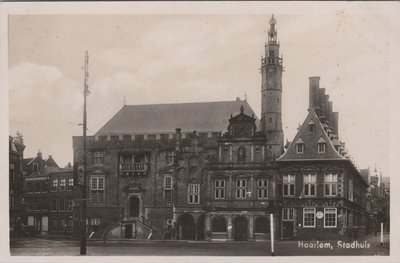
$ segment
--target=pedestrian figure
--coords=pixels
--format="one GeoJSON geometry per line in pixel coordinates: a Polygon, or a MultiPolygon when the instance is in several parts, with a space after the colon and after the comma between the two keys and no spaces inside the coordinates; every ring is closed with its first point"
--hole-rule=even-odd
{"type": "Polygon", "coordinates": [[[163,240],[169,240],[171,237],[170,233],[168,230],[164,233],[163,240]]]}
{"type": "Polygon", "coordinates": [[[173,224],[170,230],[170,231],[171,238],[174,242],[176,238],[176,233],[175,224],[173,224]]]}

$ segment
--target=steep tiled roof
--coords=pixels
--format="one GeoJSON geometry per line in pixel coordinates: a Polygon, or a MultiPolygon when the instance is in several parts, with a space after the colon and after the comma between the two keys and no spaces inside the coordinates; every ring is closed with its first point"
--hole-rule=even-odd
{"type": "Polygon", "coordinates": [[[299,129],[293,141],[289,146],[287,150],[277,161],[300,160],[316,160],[339,159],[346,159],[338,153],[335,148],[331,140],[325,130],[317,115],[314,110],[310,110],[308,115],[303,123],[299,129]],[[318,153],[318,142],[323,142],[324,141],[326,142],[325,153],[318,153]],[[304,153],[297,153],[296,146],[299,143],[304,143],[304,153]],[[309,123],[314,121],[315,127],[313,132],[309,132],[309,123]]]}
{"type": "MultiPolygon", "coordinates": [[[[183,132],[196,130],[197,132],[206,131],[218,131],[222,132],[227,130],[228,125],[228,121],[231,115],[237,114],[240,110],[242,104],[247,115],[255,114],[246,100],[236,100],[234,101],[206,102],[190,103],[168,104],[136,105],[126,105],[122,107],[120,111],[103,126],[95,135],[126,134],[130,134],[167,133],[174,132],[176,128],[181,128],[183,132]]],[[[259,120],[255,115],[257,127],[259,120]]]]}

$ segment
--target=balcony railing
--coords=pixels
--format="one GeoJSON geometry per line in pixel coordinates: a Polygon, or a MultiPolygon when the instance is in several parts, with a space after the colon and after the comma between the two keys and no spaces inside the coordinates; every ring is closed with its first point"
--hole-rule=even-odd
{"type": "Polygon", "coordinates": [[[126,164],[122,163],[124,164],[120,164],[120,171],[123,172],[143,172],[147,171],[147,164],[145,163],[132,163],[126,164]]]}

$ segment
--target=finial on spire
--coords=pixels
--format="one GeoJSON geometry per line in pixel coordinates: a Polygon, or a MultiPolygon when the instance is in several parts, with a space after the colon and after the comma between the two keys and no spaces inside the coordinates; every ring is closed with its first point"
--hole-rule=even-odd
{"type": "Polygon", "coordinates": [[[271,25],[275,25],[276,23],[276,19],[274,18],[274,14],[272,14],[272,16],[270,20],[269,21],[270,26],[271,25]]]}
{"type": "Polygon", "coordinates": [[[246,102],[247,100],[247,92],[245,90],[244,99],[246,102]]]}
{"type": "Polygon", "coordinates": [[[243,103],[240,108],[240,111],[242,115],[244,112],[244,108],[243,103]]]}

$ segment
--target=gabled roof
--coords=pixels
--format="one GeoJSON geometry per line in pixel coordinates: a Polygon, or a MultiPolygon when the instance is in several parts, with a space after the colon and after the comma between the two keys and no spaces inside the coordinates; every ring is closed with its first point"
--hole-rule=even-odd
{"type": "Polygon", "coordinates": [[[299,129],[293,141],[289,146],[287,150],[277,161],[300,160],[311,160],[342,159],[346,159],[338,153],[335,148],[332,142],[325,131],[322,124],[314,110],[310,110],[308,115],[303,123],[299,129]],[[325,153],[318,153],[318,143],[323,141],[326,141],[325,153]],[[296,146],[298,142],[304,143],[303,153],[297,153],[296,146]],[[311,121],[315,123],[315,128],[313,132],[310,132],[308,125],[311,121]]]}
{"type": "MultiPolygon", "coordinates": [[[[208,102],[168,104],[136,105],[126,105],[122,107],[120,111],[105,124],[95,135],[128,134],[170,133],[175,131],[176,128],[181,128],[183,132],[196,130],[198,132],[207,131],[226,131],[228,121],[231,115],[236,115],[242,104],[246,113],[256,115],[246,100],[238,100],[232,101],[208,102]]],[[[255,115],[258,124],[259,120],[255,115]]]]}

